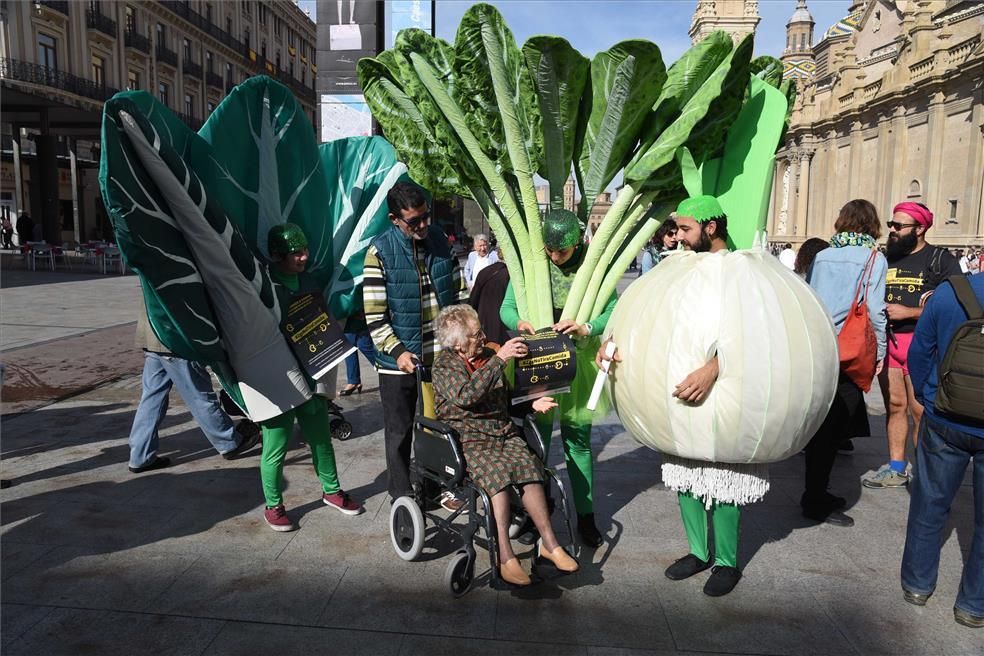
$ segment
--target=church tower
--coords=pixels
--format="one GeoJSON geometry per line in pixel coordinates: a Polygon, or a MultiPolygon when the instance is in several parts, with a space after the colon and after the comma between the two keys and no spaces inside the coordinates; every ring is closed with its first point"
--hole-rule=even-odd
{"type": "Polygon", "coordinates": [[[712,32],[722,30],[729,33],[736,44],[745,36],[753,33],[761,18],[759,14],[757,0],[698,0],[689,32],[694,44],[702,40],[712,32]]]}
{"type": "Polygon", "coordinates": [[[794,79],[801,83],[811,80],[816,70],[816,65],[812,47],[815,22],[807,7],[806,0],[798,0],[797,6],[793,14],[787,23],[787,37],[786,46],[781,58],[784,68],[783,79],[794,79]]]}

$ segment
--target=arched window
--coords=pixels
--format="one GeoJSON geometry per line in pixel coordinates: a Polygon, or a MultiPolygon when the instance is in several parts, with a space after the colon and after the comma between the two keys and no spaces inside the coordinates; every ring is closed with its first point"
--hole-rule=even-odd
{"type": "Polygon", "coordinates": [[[913,179],[910,183],[907,196],[910,198],[919,198],[922,196],[921,189],[921,182],[917,179],[913,179]]]}

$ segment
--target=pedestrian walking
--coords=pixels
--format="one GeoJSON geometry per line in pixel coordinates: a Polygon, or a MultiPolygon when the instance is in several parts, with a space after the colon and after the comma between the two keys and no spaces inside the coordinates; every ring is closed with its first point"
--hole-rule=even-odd
{"type": "Polygon", "coordinates": [[[968,277],[955,276],[939,286],[926,304],[918,321],[908,355],[910,374],[916,399],[924,409],[921,421],[905,542],[901,568],[901,583],[905,600],[919,606],[925,605],[935,591],[943,536],[954,498],[964,478],[967,466],[971,464],[974,493],[974,530],[969,552],[965,558],[961,581],[953,609],[955,621],[971,628],[984,628],[984,412],[979,391],[984,387],[984,363],[980,356],[984,341],[984,273],[968,277]]]}
{"type": "Polygon", "coordinates": [[[233,459],[251,450],[259,442],[259,433],[250,422],[242,423],[237,427],[225,411],[213,389],[209,373],[202,365],[179,357],[170,352],[157,338],[150,326],[142,297],[136,332],[136,345],[144,351],[141,398],[135,414],[129,438],[130,451],[129,470],[136,474],[167,467],[172,464],[168,457],[159,455],[159,427],[167,413],[170,389],[175,387],[212,446],[226,459],[233,459]]]}

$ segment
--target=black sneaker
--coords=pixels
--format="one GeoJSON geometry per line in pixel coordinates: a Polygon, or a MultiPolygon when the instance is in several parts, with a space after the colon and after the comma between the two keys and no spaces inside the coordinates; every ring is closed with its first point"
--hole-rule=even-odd
{"type": "Polygon", "coordinates": [[[984,616],[979,616],[955,607],[953,608],[954,618],[957,623],[970,628],[984,628],[984,616]]]}
{"type": "Polygon", "coordinates": [[[665,570],[665,576],[672,580],[683,580],[690,577],[711,567],[711,560],[704,561],[692,554],[689,554],[676,561],[665,570]]]}
{"type": "Polygon", "coordinates": [[[918,606],[925,606],[931,594],[922,594],[913,592],[903,587],[903,597],[906,602],[918,606]]]}
{"type": "Polygon", "coordinates": [[[224,459],[231,460],[238,458],[255,447],[260,442],[261,434],[259,427],[255,424],[245,419],[237,425],[235,432],[241,436],[239,444],[231,451],[221,454],[224,459]]]}
{"type": "Polygon", "coordinates": [[[169,458],[163,456],[161,457],[157,457],[149,463],[138,467],[129,467],[129,472],[136,474],[161,469],[168,467],[172,464],[169,458]]]}
{"type": "Polygon", "coordinates": [[[587,546],[593,548],[599,548],[604,542],[602,534],[598,530],[594,521],[594,513],[578,515],[578,532],[582,542],[587,546]]]}
{"type": "Polygon", "coordinates": [[[839,442],[837,449],[838,453],[850,455],[848,454],[853,454],[855,448],[852,439],[846,439],[839,442]]]}
{"type": "Polygon", "coordinates": [[[841,527],[851,527],[855,524],[854,519],[842,512],[829,508],[820,508],[804,507],[802,513],[804,517],[813,521],[841,527]]]}
{"type": "Polygon", "coordinates": [[[734,567],[728,566],[713,566],[712,573],[705,584],[703,591],[707,596],[718,597],[726,595],[733,590],[742,577],[741,571],[734,567]]]}

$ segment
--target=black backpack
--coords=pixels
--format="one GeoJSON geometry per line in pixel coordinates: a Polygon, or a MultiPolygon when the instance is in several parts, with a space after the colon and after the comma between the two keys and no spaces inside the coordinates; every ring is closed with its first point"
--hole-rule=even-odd
{"type": "Polygon", "coordinates": [[[954,275],[947,279],[952,286],[958,300],[969,319],[960,325],[946,349],[939,371],[939,385],[934,405],[938,411],[963,422],[984,426],[984,311],[966,276],[954,275]]]}

